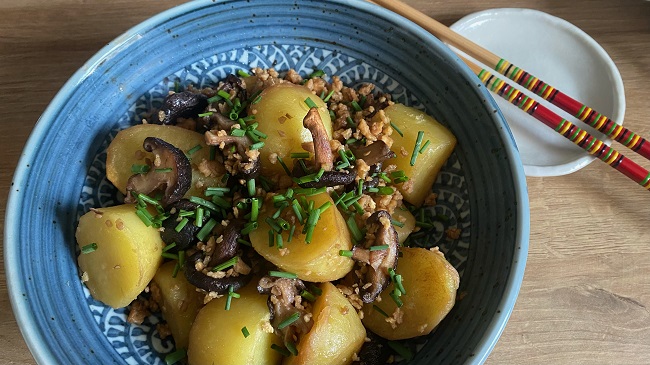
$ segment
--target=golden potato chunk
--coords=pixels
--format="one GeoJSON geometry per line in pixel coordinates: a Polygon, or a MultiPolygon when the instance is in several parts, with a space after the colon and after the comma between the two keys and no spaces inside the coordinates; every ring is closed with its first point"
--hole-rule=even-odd
{"type": "Polygon", "coordinates": [[[385,113],[392,123],[396,125],[403,134],[402,138],[397,132],[392,134],[394,142],[392,149],[396,154],[396,158],[387,160],[385,164],[396,164],[398,170],[403,170],[409,178],[409,182],[399,185],[400,191],[406,201],[419,207],[429,193],[438,173],[452,152],[456,144],[456,138],[452,133],[433,118],[422,111],[400,104],[393,104],[385,109],[385,113]],[[410,164],[419,131],[423,131],[422,146],[429,140],[429,144],[417,157],[414,166],[410,164]],[[405,155],[401,153],[402,149],[409,153],[405,155]]]}
{"type": "Polygon", "coordinates": [[[298,354],[287,358],[283,361],[283,365],[342,365],[351,364],[353,360],[353,354],[357,354],[364,342],[366,331],[356,311],[345,297],[333,284],[327,282],[320,285],[322,293],[313,304],[312,311],[314,324],[311,330],[301,338],[297,346],[298,354]]]}
{"type": "Polygon", "coordinates": [[[398,235],[398,240],[400,244],[404,243],[408,237],[413,231],[415,227],[416,220],[412,213],[408,211],[406,207],[402,205],[396,209],[392,215],[392,219],[403,224],[403,226],[393,225],[398,235]]]}
{"type": "Polygon", "coordinates": [[[145,151],[143,147],[143,140],[148,137],[157,137],[167,142],[186,153],[192,166],[192,185],[185,196],[201,195],[206,187],[218,185],[225,171],[224,167],[215,161],[210,161],[210,147],[206,145],[204,136],[197,132],[174,126],[150,124],[142,124],[133,126],[119,132],[107,149],[106,173],[107,177],[121,193],[126,193],[126,188],[129,178],[134,174],[131,169],[133,165],[145,165],[147,159],[153,159],[153,153],[145,151]],[[201,147],[189,156],[189,152],[197,146],[201,147]]]}
{"type": "Polygon", "coordinates": [[[203,295],[196,291],[196,287],[189,283],[186,279],[182,271],[177,272],[176,277],[172,276],[176,265],[176,261],[171,261],[162,265],[155,274],[153,281],[160,290],[162,302],[161,309],[163,317],[167,323],[175,342],[177,348],[187,348],[189,341],[189,333],[196,316],[203,305],[203,295]]]}
{"type": "Polygon", "coordinates": [[[284,173],[283,169],[279,163],[272,163],[270,159],[271,154],[277,154],[287,165],[291,170],[293,162],[289,155],[293,152],[305,152],[301,143],[312,142],[312,135],[303,125],[303,120],[310,108],[305,102],[307,98],[311,99],[318,108],[319,113],[330,140],[332,135],[332,124],[326,104],[306,87],[289,83],[283,83],[267,87],[260,95],[259,102],[249,107],[249,115],[255,115],[255,121],[259,123],[258,129],[269,137],[264,140],[265,146],[260,151],[262,174],[267,175],[275,173],[284,173]]]}
{"type": "Polygon", "coordinates": [[[188,360],[191,365],[278,365],[281,360],[281,354],[271,348],[272,343],[281,346],[280,336],[275,335],[269,322],[270,314],[267,304],[268,295],[259,295],[254,285],[249,285],[237,291],[241,298],[233,298],[229,310],[225,310],[226,296],[212,300],[202,309],[197,316],[190,332],[188,352],[188,360]],[[248,332],[247,338],[243,332],[248,332]]]}
{"type": "Polygon", "coordinates": [[[392,283],[381,293],[381,301],[365,305],[363,309],[364,313],[363,323],[367,328],[380,336],[390,340],[400,340],[429,334],[449,312],[455,303],[456,294],[459,284],[459,276],[455,268],[447,261],[442,253],[437,249],[411,248],[405,247],[401,249],[403,255],[398,261],[397,274],[402,275],[403,287],[407,293],[399,298],[403,301],[403,306],[399,309],[401,315],[394,316],[397,305],[390,295],[394,288],[392,283]],[[389,318],[374,308],[374,304],[390,316],[389,318]],[[390,323],[395,317],[401,318],[395,326],[390,323]]]}
{"type": "Polygon", "coordinates": [[[82,278],[94,298],[114,308],[118,308],[126,306],[134,300],[150,282],[162,261],[161,255],[164,244],[157,229],[146,226],[136,214],[134,205],[127,204],[90,211],[81,217],[76,232],[77,242],[82,251],[78,259],[79,266],[83,274],[82,278]],[[96,246],[96,250],[87,253],[89,245],[96,246]]]}
{"type": "MultiPolygon", "coordinates": [[[[300,233],[304,227],[297,221],[294,235],[290,243],[288,229],[282,232],[283,248],[279,248],[276,244],[269,246],[269,225],[265,222],[276,210],[270,200],[265,201],[265,207],[258,219],[260,223],[259,228],[249,234],[253,248],[264,258],[285,271],[297,274],[300,279],[315,282],[322,282],[340,279],[352,269],[354,262],[350,258],[339,255],[339,250],[350,250],[352,246],[352,241],[345,221],[340,212],[336,209],[330,197],[326,192],[306,198],[314,202],[314,207],[317,208],[329,201],[332,205],[322,213],[314,231],[311,243],[305,243],[306,235],[300,233]]],[[[284,219],[290,223],[295,217],[291,208],[286,208],[284,219]]]]}

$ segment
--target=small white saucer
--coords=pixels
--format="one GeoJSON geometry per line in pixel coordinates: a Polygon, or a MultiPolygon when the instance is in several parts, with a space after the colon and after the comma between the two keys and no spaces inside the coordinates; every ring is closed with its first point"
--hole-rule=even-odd
{"type": "MultiPolygon", "coordinates": [[[[614,63],[601,46],[583,31],[564,20],[539,11],[527,9],[504,8],[483,11],[466,16],[451,26],[453,30],[539,78],[543,81],[619,123],[623,122],[625,103],[623,83],[619,72],[614,63]]],[[[527,176],[555,176],[573,173],[588,164],[595,159],[579,147],[500,97],[494,96],[514,135],[527,176]]],[[[525,90],[527,94],[568,120],[603,140],[611,142],[603,133],[597,131],[531,93],[525,90]]],[[[511,85],[517,85],[512,81],[496,74],[511,85]]],[[[484,67],[494,73],[490,68],[484,67]]]]}

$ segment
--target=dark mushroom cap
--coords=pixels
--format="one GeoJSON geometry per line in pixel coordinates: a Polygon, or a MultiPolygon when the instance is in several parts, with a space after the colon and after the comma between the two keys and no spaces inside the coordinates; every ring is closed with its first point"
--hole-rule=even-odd
{"type": "Polygon", "coordinates": [[[265,276],[261,278],[258,284],[257,289],[260,294],[268,294],[269,298],[267,302],[271,316],[271,322],[273,326],[283,339],[286,344],[289,341],[294,342],[294,337],[298,335],[308,333],[313,324],[313,321],[306,322],[304,318],[307,313],[304,307],[297,308],[295,300],[300,297],[301,292],[306,288],[304,283],[298,279],[294,279],[265,276]],[[279,324],[296,313],[300,313],[299,319],[288,326],[281,329],[278,328],[279,324]]]}
{"type": "Polygon", "coordinates": [[[364,282],[359,285],[361,289],[361,298],[364,303],[372,303],[388,284],[390,279],[389,268],[396,269],[397,265],[399,243],[397,233],[391,223],[391,216],[387,211],[382,210],[374,212],[367,220],[366,223],[367,230],[366,239],[363,246],[354,246],[352,258],[367,265],[368,269],[363,280],[364,282]],[[388,249],[370,251],[370,247],[387,245],[388,249]]]}
{"type": "Polygon", "coordinates": [[[239,174],[245,179],[249,179],[256,178],[259,174],[261,167],[259,156],[255,159],[251,159],[246,152],[252,144],[252,142],[248,137],[244,136],[239,137],[227,134],[225,135],[219,135],[219,133],[214,131],[209,131],[205,133],[205,140],[207,145],[218,146],[222,154],[227,150],[227,147],[234,145],[237,151],[242,158],[242,162],[239,164],[240,168],[239,174]]]}
{"type": "Polygon", "coordinates": [[[160,201],[163,206],[176,202],[182,198],[191,186],[192,176],[192,169],[189,160],[181,150],[168,143],[161,139],[154,137],[147,137],[143,143],[143,147],[146,151],[151,152],[155,155],[153,165],[146,174],[135,174],[129,178],[126,189],[127,193],[125,200],[127,202],[135,202],[132,193],[150,194],[155,191],[162,191],[163,195],[160,201]]]}
{"type": "Polygon", "coordinates": [[[391,351],[387,340],[379,336],[366,328],[366,336],[370,341],[364,342],[358,354],[359,360],[352,363],[352,365],[382,365],[386,364],[391,354],[391,351]]]}
{"type": "MultiPolygon", "coordinates": [[[[162,226],[164,229],[160,234],[163,241],[167,244],[177,243],[175,247],[169,250],[170,253],[175,253],[181,250],[185,250],[199,241],[196,235],[200,229],[193,222],[189,222],[177,233],[176,228],[179,222],[179,214],[181,210],[194,211],[199,205],[186,199],[182,199],[170,205],[167,210],[169,212],[174,212],[171,216],[163,221],[162,226]]],[[[208,220],[207,216],[204,216],[204,223],[208,220]]]]}
{"type": "MultiPolygon", "coordinates": [[[[354,182],[357,175],[356,170],[352,169],[347,169],[338,171],[334,170],[324,172],[319,180],[298,184],[304,188],[313,188],[330,187],[342,185],[345,186],[350,185],[354,182]]],[[[292,171],[292,177],[299,178],[308,175],[299,164],[294,164],[292,171]]]]}
{"type": "Polygon", "coordinates": [[[224,294],[228,292],[230,287],[232,286],[233,290],[237,290],[246,285],[251,280],[252,275],[227,276],[222,278],[217,278],[206,275],[205,273],[196,269],[196,263],[202,260],[203,256],[203,251],[198,251],[186,259],[184,272],[187,280],[193,285],[208,292],[214,292],[218,294],[224,294]]]}
{"type": "Polygon", "coordinates": [[[216,266],[228,260],[237,255],[240,246],[237,240],[241,237],[241,231],[245,223],[243,220],[236,219],[229,222],[229,223],[224,230],[221,242],[216,243],[215,249],[212,253],[212,256],[208,266],[216,266]]]}
{"type": "Polygon", "coordinates": [[[366,146],[359,146],[351,145],[350,148],[357,159],[363,159],[365,163],[369,166],[379,164],[388,159],[396,157],[396,154],[387,146],[385,142],[380,140],[372,143],[366,146]]]}
{"type": "Polygon", "coordinates": [[[178,118],[195,118],[207,108],[208,104],[208,99],[205,95],[188,91],[181,92],[175,93],[169,95],[165,98],[158,114],[154,114],[152,120],[155,124],[175,125],[178,118]],[[160,112],[164,113],[163,119],[160,119],[160,112]]]}

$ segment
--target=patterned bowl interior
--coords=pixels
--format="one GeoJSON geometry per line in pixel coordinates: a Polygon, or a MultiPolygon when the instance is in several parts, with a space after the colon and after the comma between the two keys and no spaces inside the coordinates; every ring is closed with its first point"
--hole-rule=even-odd
{"type": "Polygon", "coordinates": [[[161,340],[155,328],[161,319],[152,315],[140,326],[126,323],[126,309],[114,310],[93,299],[78,278],[74,232],[78,218],[92,207],[116,205],[123,198],[105,178],[106,147],[118,131],[139,122],[148,111],[160,105],[166,93],[176,85],[208,86],[241,69],[273,67],[280,71],[292,68],[305,75],[317,69],[339,76],[349,86],[372,81],[399,102],[424,109],[452,130],[460,143],[439,175],[433,189],[439,195],[438,204],[425,212],[435,220],[435,228],[418,234],[417,244],[424,247],[439,246],[461,275],[460,300],[445,321],[430,335],[409,342],[419,353],[409,364],[482,362],[495,343],[511,311],[522,278],[528,238],[528,206],[522,169],[513,140],[491,98],[442,44],[405,20],[364,2],[328,1],[289,1],[275,0],[252,4],[247,1],[195,1],[160,15],[134,28],[105,48],[72,78],[48,108],[35,128],[18,168],[9,202],[5,243],[8,280],[16,316],[30,348],[39,364],[162,364],[165,354],[175,350],[171,339],[161,340]],[[463,234],[456,240],[447,239],[443,231],[448,228],[460,228],[463,234]]]}

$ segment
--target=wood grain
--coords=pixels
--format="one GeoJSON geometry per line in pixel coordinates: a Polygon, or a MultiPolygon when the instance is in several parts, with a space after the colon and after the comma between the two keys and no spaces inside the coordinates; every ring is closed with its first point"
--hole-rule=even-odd
{"type": "MultiPolygon", "coordinates": [[[[650,194],[604,164],[595,162],[576,173],[562,177],[528,178],[532,222],[528,263],[520,295],[507,327],[486,363],[493,364],[647,364],[650,358],[650,194]]],[[[0,145],[4,150],[0,162],[0,228],[4,229],[5,206],[12,175],[24,144],[38,117],[68,77],[105,44],[139,22],[182,1],[126,0],[108,1],[88,0],[2,0],[0,4],[0,102],[0,145]]],[[[467,0],[451,1],[407,0],[406,2],[447,25],[472,12],[490,8],[509,7],[535,8],[565,19],[581,28],[602,45],[618,66],[624,81],[627,104],[625,126],[645,136],[650,136],[650,120],[647,113],[650,97],[647,80],[650,75],[650,2],[635,0],[615,1],[603,0],[549,0],[542,2],[527,0],[467,0]]],[[[0,364],[35,364],[22,338],[13,316],[8,299],[3,257],[0,267],[0,364]]],[[[628,153],[638,163],[650,168],[650,162],[628,153]]]]}

